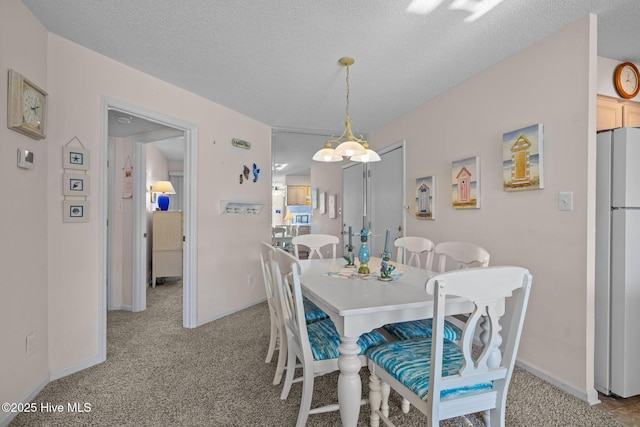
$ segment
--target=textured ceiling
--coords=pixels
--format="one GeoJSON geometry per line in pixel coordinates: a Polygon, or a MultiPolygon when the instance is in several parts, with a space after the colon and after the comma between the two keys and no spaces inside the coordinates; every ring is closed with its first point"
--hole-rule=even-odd
{"type": "Polygon", "coordinates": [[[350,109],[354,132],[366,133],[381,127],[457,84],[591,12],[599,15],[598,55],[619,60],[640,61],[640,2],[633,0],[417,0],[414,5],[433,9],[427,14],[418,14],[406,11],[412,0],[135,0],[23,0],[25,4],[49,31],[274,127],[314,130],[341,130],[345,114],[345,71],[336,61],[343,56],[353,56],[357,62],[350,68],[350,109]],[[475,9],[494,4],[493,8],[469,23],[475,9]]]}
{"type": "MultiPolygon", "coordinates": [[[[452,87],[591,12],[598,15],[598,55],[620,61],[640,62],[640,1],[635,0],[215,0],[22,0],[48,30],[81,45],[276,128],[340,134],[345,117],[345,70],[337,63],[341,56],[355,57],[355,63],[350,69],[350,112],[354,133],[365,134],[383,126],[452,87]]],[[[300,145],[301,139],[288,136],[284,140],[300,145]]],[[[276,147],[277,152],[292,150],[283,145],[276,147]]],[[[312,153],[319,148],[316,142],[309,149],[312,153]]],[[[311,156],[298,153],[303,159],[311,156]]]]}

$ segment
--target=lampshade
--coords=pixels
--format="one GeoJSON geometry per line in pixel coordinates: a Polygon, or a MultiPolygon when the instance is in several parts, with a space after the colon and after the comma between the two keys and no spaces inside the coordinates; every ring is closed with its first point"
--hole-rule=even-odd
{"type": "Polygon", "coordinates": [[[285,221],[290,221],[294,219],[293,214],[290,212],[286,214],[284,218],[285,221]]]}
{"type": "Polygon", "coordinates": [[[353,161],[366,162],[381,161],[380,157],[374,151],[369,149],[367,141],[361,136],[358,138],[353,135],[351,128],[351,123],[349,113],[349,66],[355,62],[354,58],[344,57],[339,59],[339,63],[346,67],[346,115],[345,128],[342,134],[336,138],[326,142],[324,148],[315,153],[312,159],[317,161],[330,162],[341,161],[344,157],[353,161]],[[334,150],[332,145],[334,142],[338,145],[334,150]]]}
{"type": "Polygon", "coordinates": [[[171,182],[169,181],[157,181],[156,184],[151,187],[151,191],[156,193],[171,194],[176,194],[175,190],[171,182]]]}
{"type": "Polygon", "coordinates": [[[167,211],[169,206],[170,198],[166,194],[176,194],[175,190],[173,186],[170,181],[159,181],[151,187],[151,192],[158,193],[163,193],[157,197],[157,202],[158,206],[161,211],[167,211]]]}
{"type": "Polygon", "coordinates": [[[343,161],[342,156],[337,155],[332,147],[331,142],[327,141],[324,148],[316,152],[312,158],[312,159],[316,161],[331,162],[343,161]]]}

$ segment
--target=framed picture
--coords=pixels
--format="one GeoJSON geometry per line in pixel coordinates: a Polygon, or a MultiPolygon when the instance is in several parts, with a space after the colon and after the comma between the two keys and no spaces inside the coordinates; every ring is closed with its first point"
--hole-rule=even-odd
{"type": "Polygon", "coordinates": [[[326,195],[325,192],[320,192],[319,195],[319,199],[318,204],[320,213],[322,214],[326,213],[325,202],[326,195]]]}
{"type": "Polygon", "coordinates": [[[318,189],[316,188],[312,188],[311,193],[311,206],[313,210],[317,209],[318,207],[318,189]]]}
{"type": "Polygon", "coordinates": [[[334,219],[337,217],[336,214],[336,207],[337,195],[333,194],[329,196],[329,203],[328,201],[329,207],[329,218],[334,219]]]}
{"type": "Polygon", "coordinates": [[[459,160],[452,162],[451,184],[452,194],[452,204],[454,209],[476,209],[480,208],[480,171],[479,156],[475,156],[459,160]]]}
{"type": "Polygon", "coordinates": [[[88,170],[89,168],[89,151],[83,148],[79,147],[67,146],[63,146],[63,169],[88,170]]]}
{"type": "Polygon", "coordinates": [[[63,195],[68,196],[83,196],[85,197],[89,195],[89,176],[85,174],[67,173],[63,173],[63,195]]]}
{"type": "Polygon", "coordinates": [[[509,132],[503,134],[503,159],[502,163],[503,173],[503,189],[508,192],[540,189],[544,189],[543,148],[543,124],[536,124],[527,127],[509,132]]]}
{"type": "Polygon", "coordinates": [[[416,219],[435,219],[435,214],[434,210],[435,202],[435,176],[428,176],[416,179],[415,209],[416,219]]]}
{"type": "Polygon", "coordinates": [[[74,223],[89,222],[89,202],[87,201],[65,200],[63,203],[63,222],[68,223],[74,223]]]}

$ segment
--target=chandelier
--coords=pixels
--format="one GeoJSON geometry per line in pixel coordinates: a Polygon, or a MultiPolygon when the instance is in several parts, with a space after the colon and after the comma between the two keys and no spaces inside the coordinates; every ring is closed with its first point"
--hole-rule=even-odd
{"type": "Polygon", "coordinates": [[[338,137],[326,142],[324,148],[315,153],[312,159],[317,161],[328,162],[334,162],[341,161],[346,158],[352,161],[361,162],[373,162],[381,160],[380,156],[374,151],[370,149],[368,144],[361,134],[359,139],[353,135],[351,128],[351,123],[349,113],[349,67],[356,61],[350,57],[343,57],[337,62],[346,68],[346,113],[345,128],[342,134],[338,137]],[[333,143],[337,144],[337,148],[333,149],[333,143]]]}

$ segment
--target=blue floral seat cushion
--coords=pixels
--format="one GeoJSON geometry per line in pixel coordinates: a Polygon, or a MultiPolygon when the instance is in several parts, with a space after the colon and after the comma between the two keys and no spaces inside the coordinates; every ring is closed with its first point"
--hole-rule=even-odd
{"type": "MultiPolygon", "coordinates": [[[[419,338],[428,338],[432,336],[432,318],[412,321],[402,322],[384,325],[383,328],[393,336],[399,339],[403,340],[419,338]]],[[[462,330],[453,324],[445,320],[444,333],[444,338],[453,341],[459,341],[462,335],[462,330]]]]}
{"type": "Polygon", "coordinates": [[[305,297],[303,297],[303,304],[305,315],[305,319],[307,323],[312,323],[321,320],[330,318],[327,314],[316,305],[305,297]]]}
{"type": "MultiPolygon", "coordinates": [[[[367,353],[367,357],[424,400],[428,394],[431,363],[431,339],[416,339],[410,340],[397,341],[381,345],[371,349],[367,353]]],[[[457,374],[464,364],[463,353],[457,344],[449,340],[444,339],[442,377],[457,374]]],[[[492,388],[492,382],[487,382],[465,387],[441,391],[441,398],[466,394],[492,388]]]]}
{"type": "MultiPolygon", "coordinates": [[[[340,337],[334,323],[329,319],[307,324],[307,330],[314,360],[326,360],[340,357],[338,347],[340,344],[340,337]]],[[[376,330],[361,335],[357,342],[360,347],[360,354],[364,354],[369,349],[373,347],[387,342],[386,338],[376,330]]]]}

